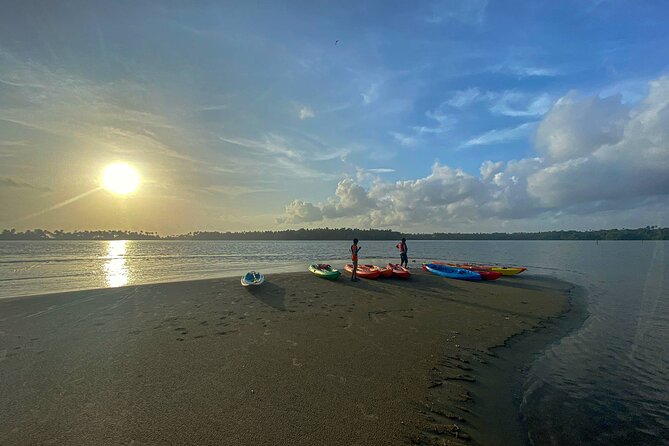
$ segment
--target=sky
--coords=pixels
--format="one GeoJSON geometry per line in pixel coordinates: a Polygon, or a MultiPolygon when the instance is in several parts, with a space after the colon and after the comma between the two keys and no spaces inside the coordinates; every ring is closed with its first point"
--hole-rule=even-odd
{"type": "Polygon", "coordinates": [[[202,230],[232,231],[321,227],[389,228],[410,232],[464,232],[576,230],[669,225],[669,4],[662,1],[587,0],[543,1],[454,0],[419,2],[366,1],[336,2],[304,1],[132,1],[4,1],[0,32],[0,228],[97,229],[143,230],[171,234],[202,230]],[[100,188],[103,169],[114,162],[125,162],[138,170],[143,180],[137,192],[123,197],[100,188]]]}

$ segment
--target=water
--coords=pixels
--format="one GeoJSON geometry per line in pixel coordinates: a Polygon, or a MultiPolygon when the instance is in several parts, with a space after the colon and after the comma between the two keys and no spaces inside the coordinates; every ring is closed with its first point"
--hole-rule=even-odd
{"type": "MultiPolygon", "coordinates": [[[[522,410],[531,439],[538,445],[588,444],[593,445],[667,445],[669,437],[669,260],[669,242],[638,242],[476,241],[409,241],[409,258],[423,258],[494,262],[527,266],[531,269],[525,274],[540,273],[575,283],[585,289],[589,316],[584,325],[543,352],[530,368],[524,385],[522,410]]],[[[0,298],[58,291],[234,275],[253,268],[264,272],[302,270],[313,261],[328,261],[341,265],[347,256],[349,241],[306,242],[151,241],[51,242],[0,242],[0,298]]],[[[395,242],[362,242],[361,260],[386,259],[396,256],[395,242]]]]}

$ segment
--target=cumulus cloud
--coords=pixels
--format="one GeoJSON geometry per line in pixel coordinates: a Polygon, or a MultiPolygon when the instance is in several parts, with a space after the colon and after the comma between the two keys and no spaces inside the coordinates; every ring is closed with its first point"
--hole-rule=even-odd
{"type": "Polygon", "coordinates": [[[631,109],[621,103],[619,96],[608,98],[576,98],[573,93],[559,101],[543,123],[537,136],[537,146],[557,162],[535,173],[528,179],[532,194],[540,198],[545,205],[556,207],[599,200],[614,201],[629,198],[669,194],[669,77],[663,77],[651,83],[648,97],[637,106],[631,109]]]}
{"type": "Polygon", "coordinates": [[[338,183],[335,193],[335,197],[331,198],[322,208],[323,216],[329,218],[336,218],[361,215],[377,207],[377,202],[370,196],[365,189],[350,178],[346,178],[338,183]]]}
{"type": "MultiPolygon", "coordinates": [[[[645,99],[633,107],[623,104],[618,96],[606,98],[580,96],[573,91],[559,99],[547,113],[536,131],[536,156],[510,161],[484,161],[477,176],[437,162],[427,176],[411,180],[387,182],[377,178],[367,188],[350,178],[340,181],[334,196],[319,204],[301,203],[299,207],[310,211],[301,213],[328,219],[347,219],[360,225],[412,227],[418,224],[434,227],[455,225],[464,230],[482,222],[508,222],[541,218],[555,222],[561,219],[568,224],[574,216],[580,216],[592,224],[595,215],[606,213],[606,224],[611,225],[612,212],[622,221],[629,221],[629,214],[667,218],[666,206],[669,202],[669,77],[664,77],[650,83],[649,93],[645,99]]],[[[483,135],[469,145],[488,143],[529,135],[532,123],[518,127],[483,135]]]]}
{"type": "Polygon", "coordinates": [[[323,220],[323,214],[319,208],[311,203],[298,200],[294,200],[293,202],[286,206],[285,212],[285,216],[279,219],[279,222],[292,224],[293,223],[307,223],[323,220]]]}
{"type": "Polygon", "coordinates": [[[588,155],[604,144],[614,143],[622,138],[624,129],[629,120],[629,108],[622,104],[620,95],[606,98],[593,97],[579,98],[576,92],[571,92],[558,100],[537,130],[536,144],[539,151],[553,159],[560,160],[565,160],[580,156],[588,155]]]}

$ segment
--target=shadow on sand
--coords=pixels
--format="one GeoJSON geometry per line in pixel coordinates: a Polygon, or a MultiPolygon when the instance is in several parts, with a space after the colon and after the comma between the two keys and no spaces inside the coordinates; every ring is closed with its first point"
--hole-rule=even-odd
{"type": "Polygon", "coordinates": [[[529,279],[531,279],[531,283],[524,281],[526,277],[507,276],[503,276],[499,279],[488,283],[497,287],[503,287],[527,290],[542,291],[555,290],[555,284],[554,280],[541,277],[531,276],[525,276],[529,279]],[[542,282],[547,284],[543,286],[542,282]]]}
{"type": "Polygon", "coordinates": [[[286,293],[285,289],[273,283],[267,281],[260,286],[254,286],[246,288],[249,294],[257,299],[262,303],[280,311],[286,311],[284,299],[286,293]]]}

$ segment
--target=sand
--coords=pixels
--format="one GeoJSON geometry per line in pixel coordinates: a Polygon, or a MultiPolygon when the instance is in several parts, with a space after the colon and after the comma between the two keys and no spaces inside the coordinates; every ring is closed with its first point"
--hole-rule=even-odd
{"type": "Polygon", "coordinates": [[[479,283],[449,280],[415,270],[411,281],[387,280],[350,282],[346,276],[333,283],[304,272],[269,275],[265,284],[257,289],[242,289],[237,278],[206,280],[75,292],[0,300],[0,444],[128,444],[321,445],[477,444],[486,430],[486,420],[478,416],[472,391],[477,385],[477,374],[494,350],[514,336],[540,326],[546,319],[562,315],[569,307],[568,284],[532,274],[479,283]]]}

